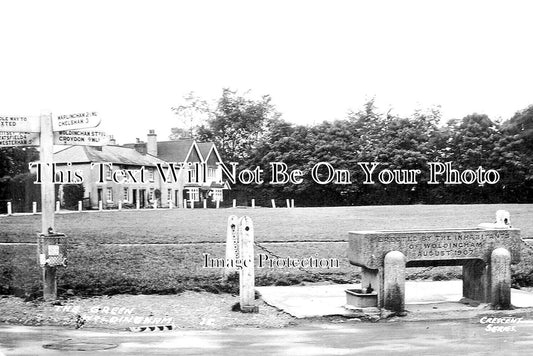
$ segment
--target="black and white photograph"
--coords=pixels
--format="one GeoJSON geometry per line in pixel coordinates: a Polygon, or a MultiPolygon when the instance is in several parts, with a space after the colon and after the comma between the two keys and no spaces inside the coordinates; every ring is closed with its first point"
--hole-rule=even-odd
{"type": "Polygon", "coordinates": [[[529,1],[313,0],[217,0],[0,1],[0,356],[28,355],[530,355],[533,345],[533,49],[531,45],[533,4],[529,1]]]}

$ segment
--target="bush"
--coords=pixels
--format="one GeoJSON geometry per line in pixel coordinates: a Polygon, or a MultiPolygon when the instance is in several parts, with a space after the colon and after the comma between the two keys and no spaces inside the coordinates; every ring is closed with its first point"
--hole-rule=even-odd
{"type": "Polygon", "coordinates": [[[68,209],[77,209],[78,201],[82,201],[84,196],[84,188],[82,184],[70,184],[63,186],[63,202],[64,206],[68,209]]]}

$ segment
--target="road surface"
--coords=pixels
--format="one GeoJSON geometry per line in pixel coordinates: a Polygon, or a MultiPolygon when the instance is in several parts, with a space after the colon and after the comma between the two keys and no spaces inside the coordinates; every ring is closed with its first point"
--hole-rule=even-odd
{"type": "Polygon", "coordinates": [[[117,355],[310,355],[501,355],[529,355],[533,349],[533,320],[522,319],[518,322],[503,323],[499,320],[477,320],[450,322],[395,322],[365,323],[353,321],[333,322],[315,322],[296,327],[280,329],[234,329],[210,331],[204,330],[135,332],[86,329],[75,330],[57,327],[35,327],[0,325],[0,355],[117,355]]]}

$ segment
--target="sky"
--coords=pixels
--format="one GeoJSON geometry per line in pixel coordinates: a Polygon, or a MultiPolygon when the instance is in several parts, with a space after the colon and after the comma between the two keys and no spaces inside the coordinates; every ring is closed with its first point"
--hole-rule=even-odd
{"type": "Polygon", "coordinates": [[[381,109],[404,115],[440,104],[445,119],[460,118],[475,112],[488,114],[492,119],[508,119],[517,111],[533,104],[533,55],[531,18],[533,2],[527,1],[276,1],[117,1],[22,1],[0,1],[0,115],[38,115],[42,113],[60,115],[97,110],[102,120],[99,129],[113,135],[119,143],[133,142],[137,137],[145,140],[148,129],[155,129],[159,140],[167,139],[171,128],[180,124],[170,108],[184,104],[183,96],[192,91],[206,100],[214,102],[226,87],[257,97],[268,94],[284,119],[297,124],[310,124],[346,117],[347,110],[359,108],[373,96],[381,109]]]}

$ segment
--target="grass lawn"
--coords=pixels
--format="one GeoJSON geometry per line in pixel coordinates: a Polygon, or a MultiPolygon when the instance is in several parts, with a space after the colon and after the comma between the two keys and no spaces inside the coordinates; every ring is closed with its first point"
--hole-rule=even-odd
{"type": "MultiPolygon", "coordinates": [[[[215,292],[235,288],[220,282],[220,270],[202,268],[202,253],[208,253],[214,257],[224,257],[226,222],[229,215],[248,215],[253,219],[256,241],[279,256],[304,257],[317,254],[321,257],[339,259],[341,268],[305,272],[295,269],[268,269],[256,270],[256,284],[293,284],[305,280],[329,279],[349,282],[357,278],[358,269],[349,265],[346,256],[347,232],[351,230],[384,229],[474,227],[481,222],[493,222],[496,209],[504,209],[510,212],[513,226],[521,229],[523,238],[533,238],[533,205],[413,205],[409,206],[385,206],[277,209],[188,209],[99,212],[88,212],[56,215],[56,230],[69,236],[69,267],[61,271],[59,283],[60,290],[72,289],[77,294],[154,293],[172,293],[187,289],[203,289],[215,292]]],[[[0,224],[0,292],[20,294],[39,291],[40,285],[35,245],[3,245],[7,242],[34,243],[40,226],[40,216],[1,216],[0,224]]],[[[516,280],[523,284],[532,284],[533,252],[524,246],[522,262],[514,268],[516,280]]],[[[427,277],[439,277],[458,274],[457,269],[439,268],[421,275],[427,277]]]]}

